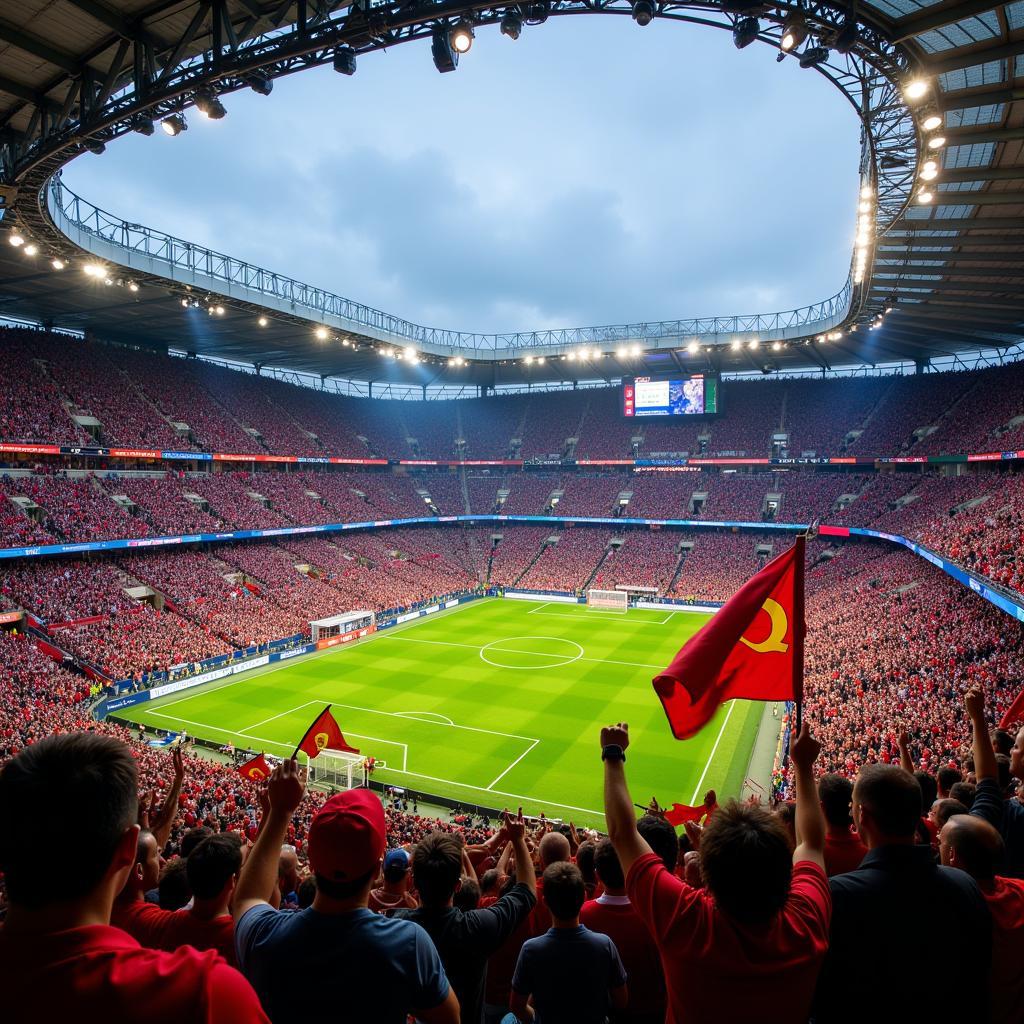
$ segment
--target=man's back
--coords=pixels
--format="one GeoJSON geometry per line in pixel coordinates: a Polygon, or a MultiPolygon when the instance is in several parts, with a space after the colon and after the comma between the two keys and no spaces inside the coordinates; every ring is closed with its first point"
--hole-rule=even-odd
{"type": "Polygon", "coordinates": [[[419,925],[378,915],[363,907],[344,914],[323,914],[311,908],[297,912],[282,912],[265,905],[251,908],[236,925],[236,946],[239,963],[275,1024],[306,1024],[321,1017],[329,1006],[335,1022],[387,1024],[405,1024],[409,1011],[431,1009],[445,1000],[450,987],[431,940],[419,925]]]}
{"type": "Polygon", "coordinates": [[[826,874],[830,877],[852,871],[859,867],[868,850],[856,832],[848,831],[844,833],[828,832],[825,842],[824,855],[826,874]]]}
{"type": "Polygon", "coordinates": [[[134,938],[117,928],[96,925],[40,935],[0,933],[0,988],[3,992],[3,1017],[11,1021],[53,1020],[108,1021],[126,1024],[180,1024],[187,1021],[199,1024],[265,1024],[266,1019],[248,982],[213,951],[200,952],[186,947],[171,954],[141,947],[134,938]]]}
{"type": "Polygon", "coordinates": [[[626,897],[603,897],[585,903],[580,913],[580,922],[591,931],[607,935],[614,943],[620,955],[629,980],[629,997],[627,1019],[638,1018],[664,1020],[666,1003],[665,982],[657,947],[648,929],[626,897]]]}
{"type": "Polygon", "coordinates": [[[528,917],[535,901],[533,894],[526,885],[516,883],[497,901],[486,908],[464,912],[452,907],[396,911],[393,917],[412,921],[422,926],[433,941],[450,982],[459,1000],[463,1024],[476,1024],[483,1015],[484,989],[488,959],[512,934],[521,922],[528,917]]]}
{"type": "Polygon", "coordinates": [[[536,1024],[603,1024],[610,1006],[609,991],[626,985],[627,978],[615,945],[607,935],[598,934],[580,925],[575,928],[552,927],[546,934],[529,940],[523,946],[512,983],[513,991],[532,996],[536,1024]]]}
{"type": "MultiPolygon", "coordinates": [[[[820,978],[816,1000],[817,1021],[821,1024],[861,1020],[864,1000],[850,998],[852,979],[859,976],[870,986],[870,1001],[889,1020],[911,1019],[919,1014],[928,979],[934,974],[934,950],[928,939],[943,935],[955,935],[959,952],[958,973],[975,980],[986,978],[990,962],[991,919],[977,884],[964,871],[936,866],[929,846],[891,845],[871,850],[858,870],[830,879],[833,907],[830,946],[820,978]]],[[[978,986],[945,986],[942,999],[944,1015],[965,1020],[978,1019],[978,986]]]]}

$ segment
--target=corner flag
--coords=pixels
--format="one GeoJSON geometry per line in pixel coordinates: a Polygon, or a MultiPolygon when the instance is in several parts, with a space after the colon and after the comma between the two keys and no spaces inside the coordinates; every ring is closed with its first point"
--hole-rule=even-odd
{"type": "Polygon", "coordinates": [[[687,641],[667,668],[652,681],[662,703],[676,739],[690,739],[712,718],[718,706],[734,698],[769,701],[786,700],[802,701],[804,621],[804,535],[800,535],[790,549],[778,556],[744,584],[701,630],[687,641]]]}

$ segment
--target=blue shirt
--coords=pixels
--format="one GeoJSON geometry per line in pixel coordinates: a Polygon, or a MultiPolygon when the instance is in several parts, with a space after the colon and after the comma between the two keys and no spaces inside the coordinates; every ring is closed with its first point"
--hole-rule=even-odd
{"type": "Polygon", "coordinates": [[[610,1009],[609,990],[626,985],[626,974],[614,942],[606,935],[593,932],[581,925],[574,929],[551,928],[543,935],[529,940],[523,945],[512,982],[512,989],[522,995],[532,995],[535,1012],[535,1024],[603,1024],[610,1009]]]}
{"type": "Polygon", "coordinates": [[[251,908],[236,925],[235,940],[239,966],[256,991],[267,1014],[275,1024],[308,1024],[313,1020],[328,1024],[406,1024],[407,1014],[436,1007],[448,997],[449,984],[435,947],[426,932],[413,922],[387,918],[363,908],[341,915],[327,915],[310,908],[296,912],[276,911],[267,904],[251,908]]]}

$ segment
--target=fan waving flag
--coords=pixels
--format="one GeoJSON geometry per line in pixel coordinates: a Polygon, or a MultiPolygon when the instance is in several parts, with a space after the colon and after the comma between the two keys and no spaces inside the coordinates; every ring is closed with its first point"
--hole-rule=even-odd
{"type": "Polygon", "coordinates": [[[348,745],[338,725],[330,711],[331,705],[327,705],[321,714],[316,718],[299,743],[293,756],[297,756],[300,750],[304,752],[312,759],[316,757],[322,751],[327,749],[359,754],[359,750],[348,745]]]}
{"type": "Polygon", "coordinates": [[[268,779],[271,773],[270,767],[266,761],[262,752],[254,758],[238,767],[239,774],[253,782],[259,782],[268,779]]]}
{"type": "Polygon", "coordinates": [[[684,645],[668,667],[652,681],[676,739],[690,739],[711,719],[719,705],[736,698],[769,701],[802,699],[804,620],[803,580],[805,538],[799,535],[795,544],[756,574],[684,645]]]}
{"type": "Polygon", "coordinates": [[[1014,701],[1003,716],[999,724],[999,728],[1005,730],[1009,730],[1014,723],[1018,721],[1024,720],[1024,690],[1023,688],[1014,701]]]}
{"type": "Polygon", "coordinates": [[[705,804],[694,806],[675,803],[665,813],[665,820],[675,828],[688,822],[697,822],[709,812],[709,807],[705,804]]]}

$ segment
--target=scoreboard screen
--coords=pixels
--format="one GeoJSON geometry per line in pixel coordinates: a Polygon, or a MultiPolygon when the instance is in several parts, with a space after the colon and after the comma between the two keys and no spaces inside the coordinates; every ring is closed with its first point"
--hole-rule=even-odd
{"type": "Polygon", "coordinates": [[[712,415],[718,413],[718,378],[701,375],[693,375],[688,377],[665,379],[638,377],[623,384],[623,414],[628,417],[666,417],[692,415],[712,415]]]}

